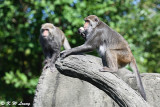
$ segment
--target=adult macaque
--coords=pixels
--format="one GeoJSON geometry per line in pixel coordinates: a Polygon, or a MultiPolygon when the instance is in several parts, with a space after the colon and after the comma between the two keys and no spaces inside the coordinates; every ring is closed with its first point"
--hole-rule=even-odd
{"type": "Polygon", "coordinates": [[[69,49],[71,48],[69,44],[67,39],[64,34],[59,28],[54,26],[54,25],[50,23],[46,23],[42,25],[40,31],[40,35],[39,40],[41,45],[43,49],[43,52],[45,56],[45,60],[44,62],[45,64],[44,69],[48,67],[52,67],[56,60],[58,55],[59,55],[61,46],[62,46],[62,43],[65,49],[69,49]]]}
{"type": "Polygon", "coordinates": [[[118,69],[123,67],[129,63],[136,76],[137,86],[138,84],[138,89],[143,98],[146,100],[146,95],[144,91],[144,90],[140,76],[135,59],[127,42],[120,34],[113,30],[106,24],[104,22],[100,21],[98,17],[94,15],[90,15],[84,19],[85,21],[84,27],[79,28],[79,32],[85,39],[86,40],[84,44],[80,46],[67,50],[61,52],[61,58],[63,58],[67,56],[73,54],[77,54],[92,51],[95,49],[97,49],[97,50],[100,55],[102,59],[103,65],[104,67],[99,71],[105,71],[114,72],[118,71],[118,69]]]}

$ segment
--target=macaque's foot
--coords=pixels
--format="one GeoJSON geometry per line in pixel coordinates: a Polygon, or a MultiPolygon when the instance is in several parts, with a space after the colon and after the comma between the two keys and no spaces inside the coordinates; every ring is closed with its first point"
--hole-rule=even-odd
{"type": "Polygon", "coordinates": [[[116,73],[118,71],[107,67],[102,67],[104,68],[98,70],[101,72],[107,72],[116,73]]]}
{"type": "Polygon", "coordinates": [[[43,63],[45,65],[51,61],[49,59],[45,59],[43,63]]]}
{"type": "Polygon", "coordinates": [[[50,63],[49,62],[44,65],[43,70],[44,70],[50,67],[50,63]]]}
{"type": "Polygon", "coordinates": [[[51,71],[54,71],[55,65],[55,64],[48,63],[44,65],[46,66],[43,67],[43,70],[47,70],[45,69],[50,68],[51,71]]]}

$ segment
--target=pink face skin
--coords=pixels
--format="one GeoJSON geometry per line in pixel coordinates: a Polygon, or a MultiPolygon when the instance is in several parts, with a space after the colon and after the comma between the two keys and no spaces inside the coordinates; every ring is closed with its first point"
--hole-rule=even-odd
{"type": "Polygon", "coordinates": [[[44,29],[42,35],[45,37],[47,37],[49,34],[48,30],[46,29],[44,29]]]}
{"type": "Polygon", "coordinates": [[[89,22],[85,22],[84,27],[84,29],[87,29],[89,25],[89,22]]]}

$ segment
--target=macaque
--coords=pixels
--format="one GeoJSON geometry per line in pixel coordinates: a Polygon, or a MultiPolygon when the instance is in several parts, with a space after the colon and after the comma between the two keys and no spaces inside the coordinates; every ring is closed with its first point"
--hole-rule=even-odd
{"type": "Polygon", "coordinates": [[[45,58],[44,64],[45,64],[44,68],[42,69],[45,69],[49,67],[53,67],[56,60],[57,60],[58,54],[59,56],[61,46],[63,45],[65,49],[71,49],[70,45],[69,44],[67,39],[64,34],[59,28],[54,26],[54,25],[50,23],[46,23],[42,25],[40,31],[40,35],[39,40],[42,47],[45,58]]]}
{"type": "Polygon", "coordinates": [[[83,45],[67,50],[61,52],[60,55],[62,59],[68,56],[69,55],[83,53],[92,51],[95,49],[97,50],[102,59],[103,67],[100,71],[115,72],[117,72],[119,68],[121,68],[127,65],[128,64],[130,64],[131,67],[136,76],[137,86],[138,84],[138,89],[142,97],[146,100],[146,95],[144,90],[139,72],[137,66],[136,61],[126,40],[118,33],[112,29],[106,24],[102,21],[96,16],[94,15],[90,15],[84,19],[85,21],[85,22],[84,26],[79,28],[78,32],[85,38],[85,42],[83,45]]]}

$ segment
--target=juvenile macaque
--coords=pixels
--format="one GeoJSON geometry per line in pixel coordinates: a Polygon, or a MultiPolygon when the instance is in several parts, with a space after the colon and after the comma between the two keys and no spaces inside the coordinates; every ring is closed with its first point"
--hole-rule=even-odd
{"type": "Polygon", "coordinates": [[[103,64],[103,68],[99,70],[102,71],[114,72],[118,71],[118,69],[123,67],[127,65],[129,63],[136,76],[137,86],[138,84],[138,89],[143,98],[146,100],[146,95],[144,90],[139,72],[137,66],[135,59],[127,42],[120,34],[113,30],[106,24],[104,22],[100,21],[98,17],[94,15],[90,15],[84,19],[85,21],[85,23],[83,27],[80,27],[79,32],[85,39],[86,40],[84,44],[80,46],[61,52],[61,58],[65,58],[67,56],[73,54],[77,54],[92,51],[95,49],[97,50],[100,55],[102,59],[103,64]]]}
{"type": "Polygon", "coordinates": [[[54,26],[54,25],[50,23],[46,23],[42,25],[40,31],[40,35],[39,40],[42,47],[45,58],[44,64],[45,63],[44,69],[48,67],[52,67],[56,60],[58,55],[59,55],[61,46],[63,45],[65,49],[69,49],[71,48],[69,44],[67,39],[64,34],[59,28],[54,26]]]}

